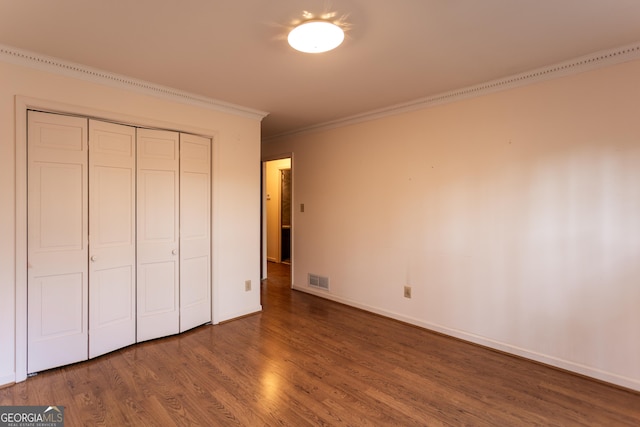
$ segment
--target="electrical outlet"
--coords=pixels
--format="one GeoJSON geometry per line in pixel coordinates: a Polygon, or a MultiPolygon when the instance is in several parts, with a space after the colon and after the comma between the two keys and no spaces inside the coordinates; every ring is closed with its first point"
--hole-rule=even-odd
{"type": "Polygon", "coordinates": [[[412,295],[412,290],[411,286],[404,286],[404,297],[410,299],[411,299],[412,295]]]}
{"type": "Polygon", "coordinates": [[[245,291],[247,292],[251,291],[251,280],[246,280],[245,283],[245,291]]]}

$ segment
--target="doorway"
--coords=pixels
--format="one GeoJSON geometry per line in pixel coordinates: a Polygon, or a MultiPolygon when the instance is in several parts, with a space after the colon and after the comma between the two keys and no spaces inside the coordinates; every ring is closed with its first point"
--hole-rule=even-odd
{"type": "Polygon", "coordinates": [[[262,220],[263,226],[263,238],[262,275],[265,279],[267,275],[267,263],[292,264],[293,256],[293,222],[292,201],[293,195],[292,160],[290,156],[263,161],[263,216],[262,220]]]}

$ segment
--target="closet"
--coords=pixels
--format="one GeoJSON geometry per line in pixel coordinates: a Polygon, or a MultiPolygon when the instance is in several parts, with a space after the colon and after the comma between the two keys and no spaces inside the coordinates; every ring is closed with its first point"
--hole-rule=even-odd
{"type": "Polygon", "coordinates": [[[92,358],[137,342],[178,333],[211,321],[211,242],[210,237],[211,139],[172,131],[146,129],[80,117],[28,111],[28,340],[27,371],[31,373],[92,358]]]}

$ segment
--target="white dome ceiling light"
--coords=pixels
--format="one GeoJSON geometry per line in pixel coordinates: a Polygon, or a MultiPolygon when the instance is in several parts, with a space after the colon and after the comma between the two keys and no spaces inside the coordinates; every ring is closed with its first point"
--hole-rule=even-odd
{"type": "Polygon", "coordinates": [[[294,28],[288,35],[288,43],[296,50],[307,53],[320,53],[332,50],[339,46],[343,41],[345,36],[342,28],[334,23],[324,20],[317,19],[303,22],[294,28]]]}

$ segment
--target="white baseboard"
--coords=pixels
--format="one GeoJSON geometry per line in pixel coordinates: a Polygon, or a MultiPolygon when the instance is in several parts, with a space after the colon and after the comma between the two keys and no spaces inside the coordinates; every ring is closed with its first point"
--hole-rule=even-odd
{"type": "Polygon", "coordinates": [[[235,312],[225,315],[220,318],[215,319],[213,324],[217,324],[222,322],[226,322],[232,320],[246,316],[256,314],[262,311],[262,306],[258,304],[258,306],[248,310],[241,311],[235,312]]]}
{"type": "Polygon", "coordinates": [[[623,376],[566,360],[518,347],[513,345],[444,326],[424,321],[397,313],[366,305],[325,292],[319,292],[308,288],[294,285],[293,289],[337,302],[386,317],[469,342],[531,360],[578,374],[640,392],[640,380],[623,376]]]}

